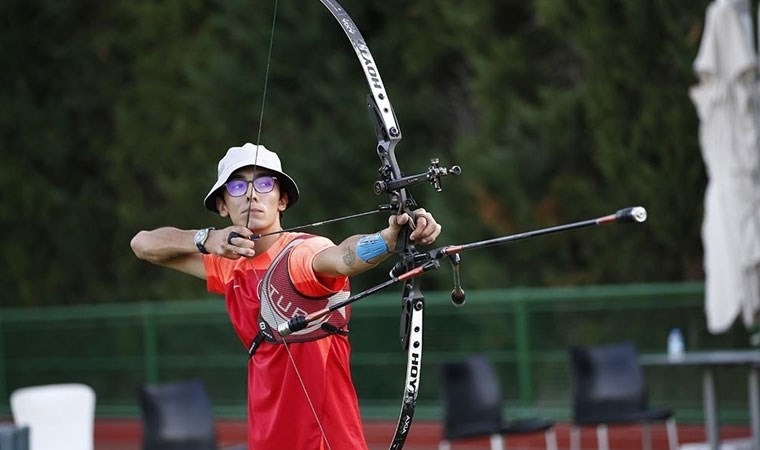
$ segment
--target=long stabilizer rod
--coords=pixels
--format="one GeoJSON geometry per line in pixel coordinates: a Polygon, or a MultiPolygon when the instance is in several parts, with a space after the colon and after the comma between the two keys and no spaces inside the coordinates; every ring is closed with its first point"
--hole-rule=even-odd
{"type": "Polygon", "coordinates": [[[635,206],[622,209],[613,214],[608,215],[593,219],[541,229],[466,244],[446,246],[432,252],[435,259],[469,250],[508,243],[510,242],[532,238],[544,235],[597,225],[617,223],[642,223],[646,221],[647,217],[646,209],[640,206],[635,206]]]}
{"type": "MultiPolygon", "coordinates": [[[[296,316],[276,326],[278,333],[283,337],[305,328],[311,323],[338,309],[368,296],[398,282],[418,277],[428,271],[439,268],[438,259],[473,249],[503,244],[511,242],[574,229],[598,225],[618,223],[643,223],[647,218],[647,213],[644,207],[637,206],[622,209],[612,214],[593,219],[526,232],[513,235],[465,244],[446,246],[427,252],[417,254],[421,263],[413,269],[398,275],[392,275],[391,279],[348,298],[331,306],[309,314],[296,316]]],[[[461,306],[464,302],[465,297],[464,292],[458,284],[458,271],[456,281],[459,296],[456,300],[452,292],[452,300],[456,306],[461,306]]],[[[458,257],[456,262],[452,261],[452,265],[459,265],[458,257]]]]}

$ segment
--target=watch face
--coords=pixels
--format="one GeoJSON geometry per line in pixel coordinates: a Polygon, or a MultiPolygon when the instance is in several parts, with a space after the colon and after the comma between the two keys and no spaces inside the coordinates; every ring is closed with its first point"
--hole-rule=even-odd
{"type": "Polygon", "coordinates": [[[204,246],[209,234],[209,231],[214,228],[206,228],[198,231],[194,238],[194,242],[199,251],[204,254],[209,254],[209,253],[204,246]]]}
{"type": "Polygon", "coordinates": [[[196,234],[195,239],[195,243],[198,244],[203,244],[207,238],[208,234],[208,229],[200,229],[196,234]]]}

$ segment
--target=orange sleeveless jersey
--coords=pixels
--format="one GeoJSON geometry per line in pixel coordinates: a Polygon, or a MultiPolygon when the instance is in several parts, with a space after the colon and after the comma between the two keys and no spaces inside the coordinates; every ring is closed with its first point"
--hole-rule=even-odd
{"type": "MultiPolygon", "coordinates": [[[[249,449],[254,450],[361,450],[367,448],[362,428],[357,399],[350,372],[350,347],[347,336],[331,335],[319,340],[282,345],[263,342],[248,363],[248,431],[249,449]],[[288,356],[288,348],[293,356],[296,368],[288,356]],[[305,387],[300,383],[297,368],[305,387]],[[319,426],[320,422],[324,430],[324,436],[319,426]]],[[[258,331],[259,301],[257,288],[271,262],[297,234],[285,232],[266,253],[250,259],[231,260],[210,255],[204,255],[208,291],[225,295],[228,314],[235,330],[244,347],[240,357],[245,358],[248,347],[258,331]]],[[[314,255],[334,244],[325,237],[315,237],[299,243],[291,253],[288,266],[294,286],[306,297],[324,297],[348,288],[347,277],[337,277],[328,285],[317,279],[311,268],[314,255]]]]}

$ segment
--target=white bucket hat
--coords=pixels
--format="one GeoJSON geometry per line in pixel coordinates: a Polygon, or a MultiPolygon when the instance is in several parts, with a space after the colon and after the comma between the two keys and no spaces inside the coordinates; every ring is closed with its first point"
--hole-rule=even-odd
{"type": "Polygon", "coordinates": [[[242,167],[253,166],[269,170],[275,172],[282,189],[288,194],[288,203],[286,209],[294,205],[299,197],[299,190],[295,182],[290,176],[283,172],[281,162],[277,154],[269,150],[262,145],[257,146],[247,142],[241,147],[231,147],[226,154],[218,163],[218,178],[204,200],[205,207],[211,211],[217,213],[216,200],[220,190],[234,172],[242,167]]]}

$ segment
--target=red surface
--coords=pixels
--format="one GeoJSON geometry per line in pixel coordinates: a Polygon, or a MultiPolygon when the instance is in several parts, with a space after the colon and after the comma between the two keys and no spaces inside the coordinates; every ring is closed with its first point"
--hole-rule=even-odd
{"type": "MultiPolygon", "coordinates": [[[[95,450],[139,450],[141,437],[140,421],[129,419],[98,419],[95,426],[95,450]]],[[[414,421],[404,449],[409,450],[436,450],[441,434],[441,424],[434,421],[414,421]]],[[[640,426],[615,426],[607,428],[611,450],[638,450],[642,448],[640,426]]],[[[365,434],[371,450],[387,449],[396,424],[388,421],[370,421],[365,423],[365,434]]],[[[217,425],[221,445],[226,445],[245,442],[246,436],[246,425],[244,420],[222,420],[217,425]]],[[[532,436],[510,437],[507,442],[507,449],[512,450],[545,449],[544,435],[540,433],[532,436]]],[[[681,444],[691,442],[705,442],[705,435],[702,425],[679,425],[679,440],[681,444]]],[[[651,431],[653,442],[653,450],[668,450],[665,426],[653,425],[651,431]]],[[[487,439],[474,439],[454,443],[451,450],[486,450],[489,448],[487,439]]],[[[724,439],[749,437],[750,433],[748,426],[723,426],[720,433],[724,439]]],[[[557,427],[558,446],[560,450],[569,449],[569,425],[561,422],[557,427]]],[[[592,428],[585,428],[582,434],[582,449],[597,449],[596,434],[592,428]]]]}

